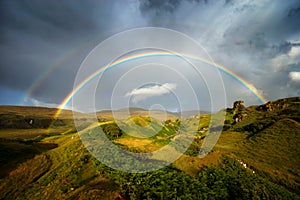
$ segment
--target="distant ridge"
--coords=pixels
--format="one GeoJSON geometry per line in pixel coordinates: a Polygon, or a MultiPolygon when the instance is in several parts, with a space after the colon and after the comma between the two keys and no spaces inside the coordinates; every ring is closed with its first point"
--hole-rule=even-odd
{"type": "Polygon", "coordinates": [[[179,116],[182,115],[180,116],[187,118],[185,117],[189,117],[201,114],[211,114],[211,112],[207,111],[192,110],[186,111],[185,111],[173,113],[179,116]]]}
{"type": "Polygon", "coordinates": [[[167,119],[175,119],[179,117],[176,113],[172,113],[167,111],[159,110],[148,110],[141,108],[137,108],[134,107],[130,108],[124,108],[116,110],[104,110],[96,112],[98,117],[99,118],[114,119],[112,118],[116,117],[119,119],[126,119],[130,116],[147,116],[151,115],[151,117],[156,118],[162,120],[165,116],[166,114],[167,119]]]}

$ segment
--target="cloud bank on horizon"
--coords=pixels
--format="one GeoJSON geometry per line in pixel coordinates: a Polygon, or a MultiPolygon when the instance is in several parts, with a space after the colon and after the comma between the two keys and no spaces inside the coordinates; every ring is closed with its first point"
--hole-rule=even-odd
{"type": "MultiPolygon", "coordinates": [[[[151,26],[168,28],[182,32],[193,38],[207,50],[216,63],[222,64],[242,77],[261,91],[268,100],[300,95],[300,2],[296,0],[285,1],[277,0],[246,1],[230,0],[161,0],[129,0],[103,1],[82,0],[78,1],[64,0],[59,2],[42,0],[2,0],[0,4],[0,75],[0,104],[52,106],[59,105],[71,91],[76,73],[86,55],[99,43],[113,34],[133,28],[151,26]]],[[[229,107],[234,100],[243,99],[248,105],[259,103],[255,97],[229,77],[223,76],[229,107]]],[[[124,86],[124,91],[136,96],[138,103],[149,94],[154,94],[163,101],[164,88],[132,88],[124,86]]],[[[109,85],[116,75],[112,73],[106,80],[107,84],[103,89],[107,95],[104,99],[100,109],[106,109],[110,107],[108,99],[111,95],[109,85]]],[[[180,86],[173,88],[179,90],[180,86]]],[[[203,97],[203,101],[208,98],[203,97]]]]}

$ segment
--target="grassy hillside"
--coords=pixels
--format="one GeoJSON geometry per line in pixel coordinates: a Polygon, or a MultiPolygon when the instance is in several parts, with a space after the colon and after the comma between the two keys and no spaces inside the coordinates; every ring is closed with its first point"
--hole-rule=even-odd
{"type": "MultiPolygon", "coordinates": [[[[24,106],[0,106],[0,129],[13,128],[18,128],[22,129],[31,128],[46,128],[53,123],[54,127],[61,126],[67,126],[73,123],[73,111],[64,109],[60,111],[60,113],[57,119],[52,118],[55,116],[59,109],[53,108],[38,107],[24,106]]],[[[81,119],[88,119],[91,117],[90,115],[76,112],[76,116],[77,116],[81,119]]]]}
{"type": "MultiPolygon", "coordinates": [[[[300,151],[298,147],[300,140],[300,97],[295,97],[271,102],[258,106],[251,106],[247,108],[241,105],[221,111],[227,113],[223,128],[217,124],[210,128],[212,116],[216,119],[220,113],[212,114],[203,114],[180,120],[174,115],[164,120],[154,118],[149,116],[149,111],[133,109],[131,118],[115,121],[111,120],[109,111],[98,113],[99,122],[81,131],[80,135],[91,134],[95,128],[100,126],[108,138],[117,145],[128,151],[137,152],[151,152],[161,148],[173,141],[182,134],[193,129],[197,131],[189,148],[179,159],[169,166],[153,172],[133,174],[113,170],[98,161],[86,150],[79,137],[74,126],[71,111],[65,111],[57,118],[58,122],[54,123],[52,118],[57,109],[26,107],[0,107],[0,199],[177,199],[300,199],[300,151]],[[205,157],[200,159],[198,155],[204,140],[209,132],[213,133],[220,128],[224,130],[213,150],[205,157]],[[35,126],[31,125],[27,119],[34,120],[35,126]],[[47,127],[50,120],[51,128],[47,127]]],[[[82,115],[87,124],[89,115],[82,115]]],[[[137,163],[131,162],[131,168],[137,163]]]]}

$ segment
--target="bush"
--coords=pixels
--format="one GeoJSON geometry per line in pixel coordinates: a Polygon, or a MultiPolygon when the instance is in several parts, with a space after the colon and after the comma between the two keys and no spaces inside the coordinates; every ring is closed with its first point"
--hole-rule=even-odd
{"type": "Polygon", "coordinates": [[[271,198],[278,199],[294,199],[298,197],[289,191],[258,176],[249,172],[245,169],[236,161],[229,157],[223,157],[219,167],[211,166],[203,169],[195,179],[172,167],[167,167],[153,172],[143,173],[133,173],[133,174],[117,171],[109,168],[99,162],[96,163],[96,168],[104,172],[120,186],[122,196],[126,199],[267,199],[271,198]]]}
{"type": "Polygon", "coordinates": [[[112,140],[122,136],[123,134],[122,130],[119,128],[117,124],[113,123],[114,124],[105,124],[101,126],[101,127],[103,131],[107,136],[108,138],[112,140]]]}

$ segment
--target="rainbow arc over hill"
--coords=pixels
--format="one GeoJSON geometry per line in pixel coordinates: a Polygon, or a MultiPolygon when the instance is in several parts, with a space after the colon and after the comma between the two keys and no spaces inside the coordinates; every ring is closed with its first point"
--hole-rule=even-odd
{"type": "Polygon", "coordinates": [[[110,68],[116,67],[124,63],[143,58],[152,57],[163,56],[167,57],[170,56],[174,56],[191,59],[205,63],[217,69],[223,73],[229,76],[241,84],[248,90],[256,96],[258,100],[262,103],[266,103],[268,101],[259,90],[253,85],[234,72],[228,69],[220,64],[213,62],[204,58],[189,54],[179,53],[175,52],[157,51],[149,51],[151,52],[146,52],[125,56],[120,58],[109,64],[105,66],[100,68],[90,75],[74,88],[65,98],[61,103],[58,110],[55,114],[54,119],[56,119],[65,107],[71,100],[73,96],[74,96],[92,80],[106,70],[110,68]]]}

